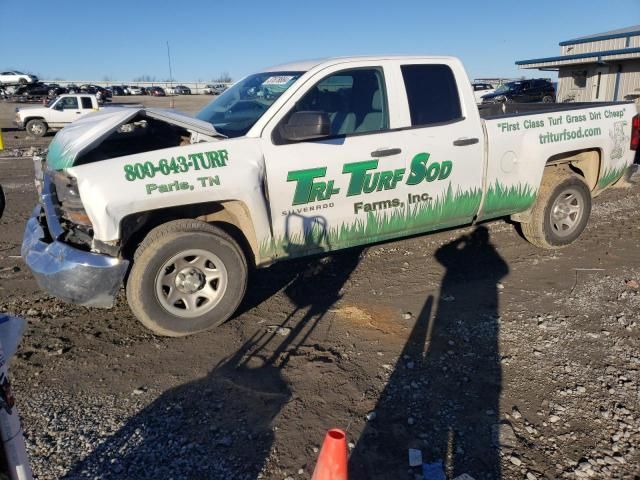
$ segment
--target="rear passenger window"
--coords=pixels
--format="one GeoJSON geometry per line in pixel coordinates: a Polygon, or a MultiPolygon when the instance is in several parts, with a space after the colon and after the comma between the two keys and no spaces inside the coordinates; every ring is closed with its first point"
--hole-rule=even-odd
{"type": "Polygon", "coordinates": [[[401,67],[409,104],[412,126],[420,126],[457,120],[462,118],[459,95],[453,72],[447,65],[428,64],[421,65],[405,65],[401,67]]]}
{"type": "Polygon", "coordinates": [[[85,109],[91,109],[93,108],[91,98],[87,97],[81,97],[82,108],[85,109]]]}

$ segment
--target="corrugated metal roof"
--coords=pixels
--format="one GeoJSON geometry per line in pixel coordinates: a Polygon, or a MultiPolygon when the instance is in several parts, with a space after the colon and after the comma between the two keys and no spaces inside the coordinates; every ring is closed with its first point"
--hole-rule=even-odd
{"type": "MultiPolygon", "coordinates": [[[[616,55],[633,54],[640,53],[640,48],[628,48],[604,51],[592,52],[578,54],[549,57],[525,60],[514,62],[519,66],[545,63],[569,61],[584,59],[592,59],[601,60],[605,57],[616,55]]],[[[553,66],[558,66],[557,64],[553,66]]]]}
{"type": "Polygon", "coordinates": [[[560,46],[570,45],[582,43],[588,43],[593,41],[597,41],[630,36],[636,35],[640,35],[640,25],[635,25],[633,26],[627,27],[609,31],[575,38],[575,39],[564,41],[559,43],[560,46]]]}

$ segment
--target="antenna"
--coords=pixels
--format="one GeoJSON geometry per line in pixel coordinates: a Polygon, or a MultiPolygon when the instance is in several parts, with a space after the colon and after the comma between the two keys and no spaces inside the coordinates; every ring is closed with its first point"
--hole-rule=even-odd
{"type": "Polygon", "coordinates": [[[170,77],[170,85],[172,88],[172,79],[173,81],[172,74],[172,68],[171,63],[170,48],[168,40],[167,43],[167,49],[168,61],[170,77]]]}

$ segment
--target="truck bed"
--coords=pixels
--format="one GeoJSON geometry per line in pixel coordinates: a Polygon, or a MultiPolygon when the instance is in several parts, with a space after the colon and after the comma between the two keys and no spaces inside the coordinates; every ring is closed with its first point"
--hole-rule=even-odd
{"type": "Polygon", "coordinates": [[[633,103],[628,101],[626,102],[585,102],[563,103],[559,104],[555,103],[502,103],[482,104],[478,105],[481,118],[486,120],[513,117],[521,115],[528,115],[546,113],[560,112],[572,110],[579,110],[591,108],[628,104],[633,103]]]}

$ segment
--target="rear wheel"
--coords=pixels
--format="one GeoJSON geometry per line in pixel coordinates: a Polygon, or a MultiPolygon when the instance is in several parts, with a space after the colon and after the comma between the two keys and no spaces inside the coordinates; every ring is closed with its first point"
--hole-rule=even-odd
{"type": "Polygon", "coordinates": [[[26,127],[27,132],[32,135],[38,137],[42,137],[47,133],[48,127],[46,123],[43,120],[36,119],[28,121],[26,127]]]}
{"type": "Polygon", "coordinates": [[[548,95],[547,95],[543,97],[542,100],[543,103],[553,103],[554,100],[552,96],[548,95]]]}
{"type": "Polygon", "coordinates": [[[130,307],[138,319],[148,328],[159,335],[168,336],[184,336],[212,328],[221,324],[233,314],[244,296],[248,276],[246,259],[240,247],[228,234],[218,228],[201,221],[191,220],[180,220],[167,223],[151,231],[137,250],[127,285],[127,296],[130,307]]]}
{"type": "Polygon", "coordinates": [[[576,240],[586,228],[591,210],[591,193],[583,178],[567,171],[561,171],[556,173],[546,174],[542,181],[536,202],[532,209],[530,221],[521,224],[523,234],[528,241],[537,246],[548,249],[560,248],[570,244],[576,240]]]}

